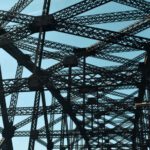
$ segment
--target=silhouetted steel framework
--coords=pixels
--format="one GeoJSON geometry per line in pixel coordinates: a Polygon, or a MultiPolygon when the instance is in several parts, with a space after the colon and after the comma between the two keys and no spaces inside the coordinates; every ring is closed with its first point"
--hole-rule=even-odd
{"type": "Polygon", "coordinates": [[[13,137],[29,137],[29,141],[28,146],[24,149],[33,150],[35,147],[35,142],[39,143],[49,150],[55,149],[68,150],[80,150],[84,149],[93,150],[150,150],[150,53],[150,38],[137,36],[138,33],[150,27],[150,2],[142,0],[83,0],[55,13],[50,14],[49,10],[50,6],[50,0],[43,0],[43,10],[41,16],[29,16],[20,12],[29,5],[34,0],[20,0],[8,11],[0,11],[0,47],[18,61],[15,79],[3,79],[1,71],[0,74],[0,102],[1,110],[0,114],[4,125],[0,127],[0,132],[2,136],[0,143],[0,147],[4,150],[13,150],[13,137]],[[100,41],[91,46],[83,48],[82,42],[80,47],[65,44],[47,40],[45,38],[46,33],[52,31],[61,32],[100,41]],[[126,11],[116,12],[112,8],[112,13],[95,14],[87,15],[81,15],[85,12],[107,4],[110,2],[114,2],[135,8],[135,9],[126,11]],[[97,27],[98,24],[116,22],[129,21],[136,20],[133,24],[125,28],[119,32],[102,29],[97,27]],[[22,92],[30,93],[35,91],[34,106],[26,107],[17,107],[18,95],[22,92]],[[86,57],[91,57],[117,63],[121,65],[116,65],[104,67],[97,64],[90,64],[86,57]],[[59,62],[45,69],[40,66],[44,59],[54,59],[59,62]],[[22,78],[24,66],[33,74],[27,78],[22,78]],[[28,116],[29,117],[15,124],[13,119],[18,116],[28,116]],[[38,118],[44,117],[44,126],[38,129],[38,118]],[[31,124],[31,129],[27,131],[20,130],[27,124],[31,124]],[[6,101],[6,96],[11,95],[10,105],[7,108],[6,101]],[[132,59],[130,59],[131,52],[136,52],[140,52],[132,59]],[[51,100],[44,94],[48,91],[52,94],[51,100]],[[38,38],[31,35],[38,32],[38,38]],[[8,25],[9,22],[14,22],[16,25],[8,25]],[[48,49],[53,49],[56,51],[46,50],[48,49]],[[117,56],[116,54],[122,54],[117,56]]]}

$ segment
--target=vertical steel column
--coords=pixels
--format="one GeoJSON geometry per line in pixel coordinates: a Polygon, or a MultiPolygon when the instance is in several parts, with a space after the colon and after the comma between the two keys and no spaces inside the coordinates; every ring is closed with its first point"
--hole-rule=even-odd
{"type": "MultiPolygon", "coordinates": [[[[72,75],[72,66],[69,66],[69,70],[68,74],[69,72],[68,77],[68,88],[67,99],[70,104],[71,102],[71,91],[72,77],[71,79],[72,75]]],[[[67,139],[68,150],[71,150],[71,146],[70,148],[71,144],[70,146],[71,140],[70,142],[71,138],[71,137],[68,136],[67,139]]],[[[66,128],[67,126],[66,130],[68,128],[68,124],[67,115],[66,116],[66,124],[67,125],[66,128]]],[[[71,125],[72,120],[70,120],[70,127],[72,127],[72,123],[71,125]]],[[[71,128],[70,129],[71,131],[71,128]]],[[[67,132],[68,132],[68,131],[67,130],[67,132]]]]}
{"type": "Polygon", "coordinates": [[[1,149],[6,150],[13,150],[12,139],[14,132],[14,128],[12,128],[12,124],[9,122],[8,117],[6,102],[4,92],[2,80],[2,76],[1,67],[0,70],[0,105],[2,114],[2,118],[4,127],[4,131],[3,129],[2,135],[4,140],[4,147],[1,149]]]}
{"type": "MultiPolygon", "coordinates": [[[[84,52],[83,59],[83,87],[87,86],[86,85],[85,81],[86,83],[85,79],[85,75],[86,71],[85,72],[86,68],[86,57],[85,53],[87,52],[84,52]]],[[[83,93],[83,128],[85,128],[85,105],[86,107],[85,98],[85,93],[83,93]]]]}
{"type": "MultiPolygon", "coordinates": [[[[34,106],[35,109],[34,109],[33,119],[32,120],[31,131],[29,145],[28,149],[30,149],[28,150],[34,149],[35,142],[35,139],[39,138],[38,137],[38,133],[34,133],[36,134],[36,137],[32,136],[32,132],[36,130],[38,114],[38,109],[35,108],[38,108],[39,107],[40,95],[41,93],[42,97],[42,101],[44,114],[44,118],[45,124],[47,134],[46,138],[47,136],[47,149],[50,150],[53,148],[52,142],[50,138],[50,133],[48,125],[48,121],[47,117],[46,106],[45,99],[44,90],[40,90],[36,92],[36,96],[34,106]],[[36,125],[33,125],[34,124],[36,125]]],[[[45,31],[43,31],[43,27],[41,25],[39,32],[40,32],[39,34],[39,38],[37,48],[35,59],[35,66],[39,67],[40,69],[41,67],[43,51],[45,36],[45,31]]],[[[43,7],[42,16],[47,15],[48,15],[49,11],[50,5],[51,0],[45,0],[44,3],[43,7]]],[[[35,70],[35,76],[36,74],[36,68],[35,70]]]]}
{"type": "Polygon", "coordinates": [[[38,112],[40,99],[40,91],[37,91],[35,95],[34,106],[33,110],[32,119],[31,127],[30,136],[28,150],[34,150],[35,142],[35,141],[38,137],[38,133],[36,129],[37,127],[38,112]]]}
{"type": "Polygon", "coordinates": [[[50,137],[50,132],[48,124],[47,112],[46,107],[45,95],[44,90],[41,92],[42,98],[43,110],[44,114],[44,118],[46,131],[47,143],[47,150],[52,150],[53,149],[53,145],[52,140],[50,137]]]}
{"type": "MultiPolygon", "coordinates": [[[[133,138],[133,143],[132,148],[135,149],[139,149],[139,148],[144,146],[143,141],[142,126],[142,124],[141,123],[143,114],[142,107],[136,107],[135,112],[134,126],[133,131],[132,140],[133,138]]],[[[143,102],[146,88],[147,80],[146,82],[147,78],[146,80],[147,76],[147,70],[146,72],[147,66],[147,55],[145,61],[145,62],[140,64],[139,66],[142,73],[142,76],[141,83],[142,84],[138,85],[139,91],[138,96],[139,97],[135,98],[135,103],[141,103],[143,102]]]]}
{"type": "MultiPolygon", "coordinates": [[[[143,131],[145,136],[143,137],[145,142],[145,147],[146,149],[150,149],[150,113],[149,115],[150,111],[149,109],[147,113],[148,114],[147,118],[145,113],[145,119],[144,116],[141,124],[141,126],[142,126],[144,131],[143,131]],[[143,127],[144,122],[147,122],[144,124],[147,124],[143,127]]],[[[147,102],[150,103],[150,54],[149,49],[150,51],[150,46],[148,43],[147,48],[147,55],[145,61],[145,67],[146,65],[145,69],[145,73],[146,83],[147,96],[146,99],[147,97],[147,102]]]]}

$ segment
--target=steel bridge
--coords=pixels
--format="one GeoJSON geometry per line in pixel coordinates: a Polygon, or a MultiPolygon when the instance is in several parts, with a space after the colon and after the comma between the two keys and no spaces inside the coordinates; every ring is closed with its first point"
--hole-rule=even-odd
{"type": "Polygon", "coordinates": [[[0,43],[1,51],[5,51],[17,62],[16,75],[12,78],[7,79],[3,73],[3,69],[0,69],[0,115],[2,120],[0,126],[1,139],[0,140],[0,148],[3,150],[13,150],[15,146],[13,138],[21,143],[25,142],[20,137],[28,137],[27,147],[22,148],[22,150],[34,150],[38,142],[44,149],[51,150],[55,149],[62,150],[150,150],[150,51],[150,40],[149,36],[141,36],[140,33],[148,31],[150,27],[150,2],[145,0],[83,0],[79,1],[73,0],[73,4],[55,12],[51,13],[50,7],[55,0],[43,0],[41,15],[35,16],[23,13],[25,8],[29,7],[37,0],[18,0],[9,11],[0,10],[0,43]],[[47,35],[55,32],[63,34],[66,38],[66,42],[59,42],[52,38],[47,38],[47,35]],[[112,3],[117,6],[126,7],[126,10],[118,11],[115,7],[103,14],[98,11],[112,3]],[[22,106],[18,105],[18,101],[32,101],[32,105],[22,106]],[[54,60],[58,63],[50,64],[43,68],[43,62],[54,60]],[[115,30],[117,23],[124,23],[124,27],[120,30],[115,30]],[[77,39],[77,44],[73,45],[69,36],[77,39]],[[86,46],[81,44],[88,40],[94,44],[86,46]],[[27,76],[23,75],[26,68],[31,74],[27,76]],[[105,25],[110,24],[114,26],[106,30],[105,25]],[[29,96],[27,99],[20,96],[21,94],[29,96]],[[18,117],[23,118],[16,122],[18,117]],[[102,65],[102,61],[107,62],[102,65]],[[130,21],[133,23],[126,24],[130,21]],[[90,11],[90,14],[85,13],[90,11]],[[30,96],[31,92],[33,96],[30,96]]]}

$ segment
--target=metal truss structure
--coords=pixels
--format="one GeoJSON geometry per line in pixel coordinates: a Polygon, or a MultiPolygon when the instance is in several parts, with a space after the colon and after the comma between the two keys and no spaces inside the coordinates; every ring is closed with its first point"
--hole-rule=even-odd
{"type": "Polygon", "coordinates": [[[12,150],[14,146],[13,139],[19,140],[22,142],[20,137],[28,137],[29,140],[26,149],[31,150],[35,149],[36,143],[42,145],[44,149],[50,150],[54,149],[69,150],[150,150],[150,144],[150,72],[150,39],[139,34],[150,27],[150,2],[143,0],[90,0],[74,1],[73,5],[67,7],[54,13],[49,12],[51,3],[50,0],[43,0],[43,8],[41,16],[34,16],[21,13],[24,9],[30,5],[35,0],[20,0],[8,11],[0,10],[0,44],[1,48],[17,61],[16,76],[12,79],[4,79],[2,76],[3,71],[1,68],[0,77],[0,105],[1,109],[0,113],[3,124],[0,128],[0,132],[2,136],[0,143],[1,150],[12,150]],[[84,40],[90,39],[96,43],[85,48],[80,41],[77,45],[69,44],[70,40],[68,38],[68,44],[61,42],[51,41],[46,38],[46,35],[54,31],[66,35],[70,34],[74,37],[84,40]],[[131,8],[125,11],[117,11],[112,9],[110,13],[91,13],[96,9],[109,5],[111,2],[131,8]],[[105,23],[116,23],[125,21],[134,21],[130,25],[119,31],[109,30],[99,27],[105,23]],[[34,102],[31,106],[23,107],[18,106],[19,95],[23,93],[25,95],[35,94],[31,98],[34,102]],[[50,65],[45,68],[41,65],[44,60],[53,60],[58,61],[54,65],[50,65]],[[32,74],[27,77],[23,77],[23,72],[26,67],[32,74]],[[20,116],[24,118],[16,123],[15,119],[20,116]],[[101,65],[101,62],[105,59],[106,65],[101,65]],[[91,11],[90,15],[86,15],[87,11],[91,11]],[[10,103],[6,100],[10,97],[10,103]],[[29,129],[24,127],[30,125],[29,129]]]}

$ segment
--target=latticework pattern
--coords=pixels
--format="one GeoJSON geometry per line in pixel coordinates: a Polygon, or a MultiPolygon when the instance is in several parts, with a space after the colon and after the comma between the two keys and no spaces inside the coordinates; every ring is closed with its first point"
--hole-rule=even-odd
{"type": "Polygon", "coordinates": [[[41,1],[33,0],[17,0],[12,7],[8,11],[0,10],[0,44],[2,54],[8,55],[10,59],[6,61],[11,65],[8,68],[1,64],[0,81],[0,105],[1,109],[0,113],[1,117],[0,131],[1,135],[0,148],[3,150],[17,150],[16,142],[25,143],[21,150],[47,149],[48,150],[56,149],[65,150],[150,150],[150,64],[150,54],[149,50],[150,42],[149,34],[150,20],[150,2],[145,0],[69,0],[73,2],[64,2],[53,0],[45,0],[41,1]],[[40,8],[40,15],[33,15],[29,13],[28,9],[33,7],[40,8]],[[53,10],[57,2],[64,4],[65,6],[58,10],[53,10]],[[10,79],[6,77],[4,71],[12,75],[10,79]],[[26,140],[20,137],[25,137],[26,140]]]}

